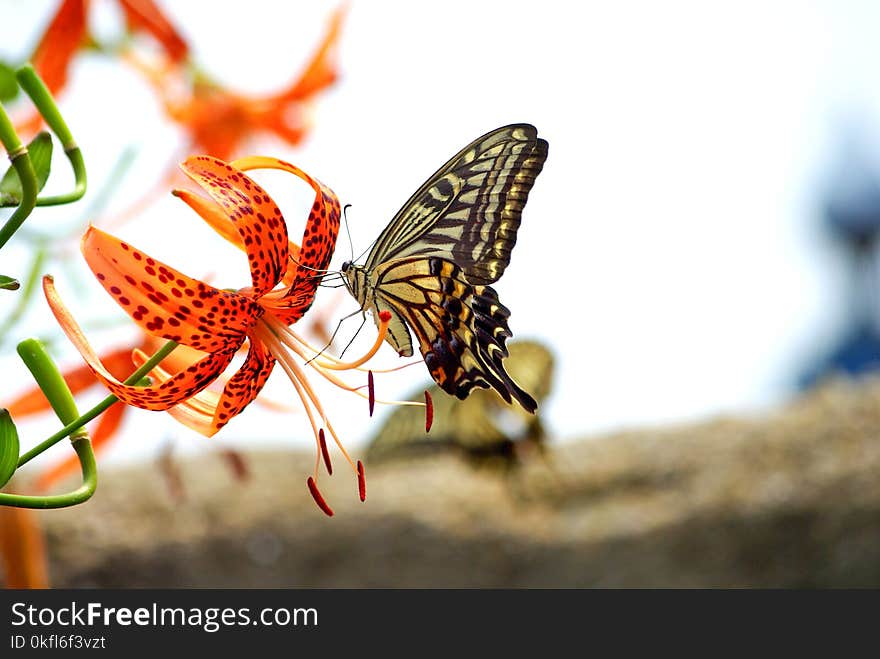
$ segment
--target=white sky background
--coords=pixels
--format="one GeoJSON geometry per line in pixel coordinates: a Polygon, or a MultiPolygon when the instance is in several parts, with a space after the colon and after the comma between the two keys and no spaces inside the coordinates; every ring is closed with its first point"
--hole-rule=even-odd
{"type": "MultiPolygon", "coordinates": [[[[872,123],[880,113],[876,36],[878,6],[869,2],[624,2],[610,3],[446,1],[441,4],[354,1],[341,40],[342,81],[314,107],[314,131],[298,150],[265,139],[249,151],[288,158],[333,187],[343,203],[353,203],[349,218],[356,253],[366,248],[409,195],[442,163],[470,140],[503,123],[533,122],[550,144],[549,159],[530,196],[510,267],[495,288],[512,313],[513,337],[540,338],[552,346],[559,360],[553,396],[540,411],[562,439],[617,428],[761,409],[788,397],[796,373],[842,327],[841,266],[820,232],[820,209],[842,119],[854,113],[872,123]]],[[[239,90],[273,92],[295,76],[323,32],[332,3],[168,2],[168,13],[190,39],[198,62],[216,78],[239,90]]],[[[149,189],[179,143],[148,89],[129,71],[95,56],[80,58],[61,107],[85,153],[93,199],[125,144],[139,148],[137,160],[105,216],[149,189]]],[[[246,285],[245,259],[202,225],[196,214],[169,197],[117,232],[150,254],[194,276],[214,273],[217,286],[246,285]]],[[[281,416],[250,408],[211,442],[271,438],[302,446],[312,441],[305,415],[281,416]]],[[[54,3],[0,0],[1,56],[26,54],[54,3]]],[[[129,414],[128,436],[113,452],[114,458],[154,450],[171,434],[192,448],[207,442],[160,414],[129,414]]],[[[118,315],[115,305],[81,265],[75,280],[54,265],[60,290],[83,322],[118,315]]],[[[379,428],[382,418],[369,420],[363,400],[325,392],[331,419],[354,447],[379,428]]],[[[261,177],[282,206],[294,237],[299,237],[311,193],[285,177],[261,177]]],[[[395,378],[377,377],[378,396],[403,395],[429,377],[421,365],[395,378]]],[[[45,229],[83,216],[85,204],[34,214],[33,226],[45,229]]],[[[20,337],[48,331],[51,317],[41,298],[20,337]]],[[[273,399],[297,399],[279,368],[268,389],[273,399]]],[[[25,443],[34,443],[56,428],[49,419],[45,424],[21,424],[25,443]]],[[[26,374],[6,346],[0,368],[22,384],[26,374]]],[[[14,241],[3,252],[3,274],[22,273],[14,241]]],[[[96,348],[119,344],[119,334],[92,332],[96,348]]],[[[341,233],[334,268],[350,257],[347,237],[341,233]]],[[[114,15],[106,2],[95,31],[110,28],[114,15]]],[[[58,188],[67,186],[66,162],[57,161],[58,188]]],[[[354,302],[344,297],[337,317],[354,309],[354,302]]],[[[315,306],[332,301],[333,291],[322,291],[315,306]]],[[[12,294],[0,298],[0,314],[11,305],[12,294]]]]}

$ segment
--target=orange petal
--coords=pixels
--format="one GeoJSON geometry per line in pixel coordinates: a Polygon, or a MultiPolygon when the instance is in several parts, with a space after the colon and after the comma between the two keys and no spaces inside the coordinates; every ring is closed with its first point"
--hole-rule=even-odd
{"type": "Polygon", "coordinates": [[[289,290],[280,293],[274,292],[264,298],[263,306],[271,308],[282,321],[289,325],[297,321],[308,309],[313,301],[322,274],[326,272],[333,254],[339,229],[341,209],[338,199],[332,190],[294,165],[274,158],[254,156],[233,161],[233,166],[244,171],[261,168],[277,169],[291,173],[306,181],[317,193],[306,224],[301,244],[298,267],[289,290]]]}
{"type": "Polygon", "coordinates": [[[86,28],[85,0],[64,0],[55,15],[31,57],[31,63],[48,88],[54,95],[66,85],[69,68],[75,54],[83,42],[86,28]]]}
{"type": "MultiPolygon", "coordinates": [[[[167,412],[176,420],[187,427],[203,435],[210,437],[216,432],[213,426],[213,419],[220,400],[220,393],[208,389],[204,389],[188,399],[168,409],[167,412]]],[[[163,383],[171,379],[172,375],[162,367],[157,366],[150,371],[150,376],[155,382],[163,383]]],[[[132,355],[132,359],[137,367],[142,366],[148,359],[147,355],[139,350],[135,350],[132,355]]]]}
{"type": "Polygon", "coordinates": [[[287,268],[288,256],[288,238],[286,225],[280,210],[264,190],[242,172],[218,159],[207,156],[194,156],[187,159],[181,166],[184,172],[203,188],[223,209],[238,231],[248,256],[254,293],[258,297],[272,290],[279,281],[287,268]]]}
{"type": "Polygon", "coordinates": [[[212,424],[215,432],[221,428],[255,399],[265,384],[275,364],[275,360],[262,343],[258,341],[252,341],[250,347],[247,358],[240,368],[227,383],[217,405],[212,424]]]}
{"type": "Polygon", "coordinates": [[[157,386],[136,387],[123,384],[106,369],[86,339],[81,329],[58,295],[51,277],[46,275],[43,279],[44,293],[51,309],[62,329],[89,366],[96,377],[115,395],[126,404],[145,409],[163,411],[196,394],[217,378],[232,360],[238,346],[206,356],[157,386]]]}
{"type": "MultiPolygon", "coordinates": [[[[216,203],[188,190],[176,189],[171,193],[185,202],[202,217],[205,222],[226,240],[241,250],[246,251],[241,237],[235,225],[216,203]]],[[[295,275],[296,260],[299,256],[300,248],[296,243],[288,241],[288,266],[282,281],[286,288],[290,286],[295,275]]]]}
{"type": "Polygon", "coordinates": [[[0,506],[0,560],[5,576],[5,584],[7,588],[24,589],[41,589],[49,587],[47,554],[44,537],[37,512],[29,509],[10,506],[0,506]]]}
{"type": "Polygon", "coordinates": [[[188,46],[186,42],[176,29],[155,4],[152,0],[118,0],[125,14],[130,30],[142,30],[152,35],[162,46],[168,56],[176,62],[183,60],[188,54],[188,46]]]}
{"type": "MultiPolygon", "coordinates": [[[[36,387],[29,390],[4,406],[14,418],[47,411],[51,408],[48,401],[40,388],[36,387]]],[[[132,372],[131,347],[124,347],[101,355],[101,360],[110,372],[120,379],[124,379],[132,372]]],[[[75,395],[100,383],[86,365],[79,365],[61,372],[63,377],[71,392],[75,395]]]]}
{"type": "Polygon", "coordinates": [[[347,5],[342,5],[332,15],[326,35],[299,78],[290,88],[276,97],[278,102],[289,102],[295,100],[303,100],[332,84],[338,76],[338,66],[336,60],[336,53],[341,25],[347,11],[347,5]]]}
{"type": "Polygon", "coordinates": [[[239,294],[220,290],[187,276],[168,266],[145,255],[121,240],[90,225],[82,240],[81,249],[89,266],[102,285],[134,321],[148,333],[206,352],[222,352],[240,347],[245,335],[262,311],[253,301],[239,294]]]}

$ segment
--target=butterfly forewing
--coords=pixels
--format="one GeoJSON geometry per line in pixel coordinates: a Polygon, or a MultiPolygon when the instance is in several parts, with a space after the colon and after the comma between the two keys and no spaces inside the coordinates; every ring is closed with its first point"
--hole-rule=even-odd
{"type": "Polygon", "coordinates": [[[416,255],[437,256],[455,262],[473,283],[483,284],[497,281],[508,264],[528,194],[547,157],[547,142],[538,138],[535,127],[525,124],[516,124],[497,129],[472,142],[437,171],[405,204],[380,236],[365,265],[367,271],[386,260],[416,255]]]}

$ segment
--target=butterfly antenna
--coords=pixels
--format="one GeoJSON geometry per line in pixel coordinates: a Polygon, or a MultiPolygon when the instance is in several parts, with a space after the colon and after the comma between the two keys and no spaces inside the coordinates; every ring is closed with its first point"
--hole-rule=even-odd
{"type": "Polygon", "coordinates": [[[343,208],[343,217],[346,231],[349,241],[350,249],[350,253],[352,257],[351,261],[354,262],[353,241],[350,233],[350,229],[347,217],[347,210],[352,204],[345,204],[343,208]]]}
{"type": "Polygon", "coordinates": [[[371,250],[378,240],[378,237],[372,241],[367,247],[357,258],[352,261],[353,263],[360,260],[365,254],[371,250]]]}
{"type": "Polygon", "coordinates": [[[365,250],[356,257],[354,257],[354,247],[347,218],[347,210],[352,204],[346,204],[343,208],[343,215],[345,222],[346,231],[348,235],[350,247],[350,252],[352,256],[350,263],[357,263],[373,246],[377,242],[378,238],[371,242],[365,250]]]}

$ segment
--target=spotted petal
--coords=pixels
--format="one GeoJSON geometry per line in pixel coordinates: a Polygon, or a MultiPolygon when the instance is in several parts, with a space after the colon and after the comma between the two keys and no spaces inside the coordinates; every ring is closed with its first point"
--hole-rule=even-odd
{"type": "Polygon", "coordinates": [[[245,174],[220,160],[209,156],[192,156],[181,165],[181,169],[205,190],[221,207],[237,229],[247,252],[255,296],[260,296],[272,290],[287,269],[288,255],[288,238],[286,224],[279,208],[263,189],[245,174]]]}
{"type": "MultiPolygon", "coordinates": [[[[168,410],[173,417],[184,425],[206,436],[212,436],[257,397],[274,367],[275,360],[260,342],[253,342],[250,346],[248,356],[242,366],[228,382],[221,393],[206,389],[168,410]]],[[[167,380],[172,376],[162,367],[155,367],[149,375],[161,383],[167,380]]],[[[145,363],[147,358],[141,350],[135,350],[132,356],[134,363],[139,366],[145,363]]]]}
{"type": "Polygon", "coordinates": [[[263,306],[269,308],[284,322],[289,325],[301,318],[311,305],[322,275],[326,272],[334,251],[340,223],[340,205],[337,197],[331,189],[296,166],[281,160],[265,157],[254,156],[235,160],[231,165],[242,170],[265,168],[279,169],[294,174],[308,183],[315,191],[315,198],[304,230],[296,273],[287,272],[294,277],[290,288],[283,292],[276,291],[266,296],[262,301],[263,306]]]}
{"type": "Polygon", "coordinates": [[[212,434],[220,429],[233,417],[238,414],[255,399],[265,384],[275,364],[275,360],[262,343],[258,341],[252,341],[250,347],[247,358],[241,367],[229,381],[226,385],[221,396],[212,422],[213,430],[212,434]]]}
{"type": "Polygon", "coordinates": [[[262,312],[257,304],[242,295],[217,289],[190,277],[142,253],[116,237],[90,226],[83,238],[81,248],[87,262],[98,280],[130,317],[147,332],[207,352],[234,350],[243,343],[244,336],[262,312]]]}
{"type": "MultiPolygon", "coordinates": [[[[187,190],[175,189],[172,194],[182,200],[200,215],[205,222],[226,240],[239,249],[246,251],[242,238],[235,225],[223,211],[219,205],[213,201],[187,190]]],[[[282,283],[288,288],[292,283],[296,273],[296,265],[300,250],[296,243],[288,241],[288,264],[287,269],[282,279],[282,283]]]]}
{"type": "MultiPolygon", "coordinates": [[[[170,415],[182,424],[203,435],[212,436],[212,423],[221,393],[206,388],[184,401],[172,407],[167,410],[170,415]]],[[[161,366],[156,366],[148,373],[155,382],[163,383],[171,379],[173,375],[161,366]]],[[[135,349],[131,356],[132,360],[138,368],[148,361],[148,356],[141,350],[135,349]]]]}
{"type": "Polygon", "coordinates": [[[139,387],[125,385],[112,375],[103,364],[85,337],[83,332],[58,295],[52,277],[46,275],[43,279],[43,289],[50,307],[61,327],[91,369],[96,378],[124,403],[144,409],[164,411],[199,392],[219,376],[232,360],[238,346],[210,354],[177,373],[157,386],[139,387]]]}

